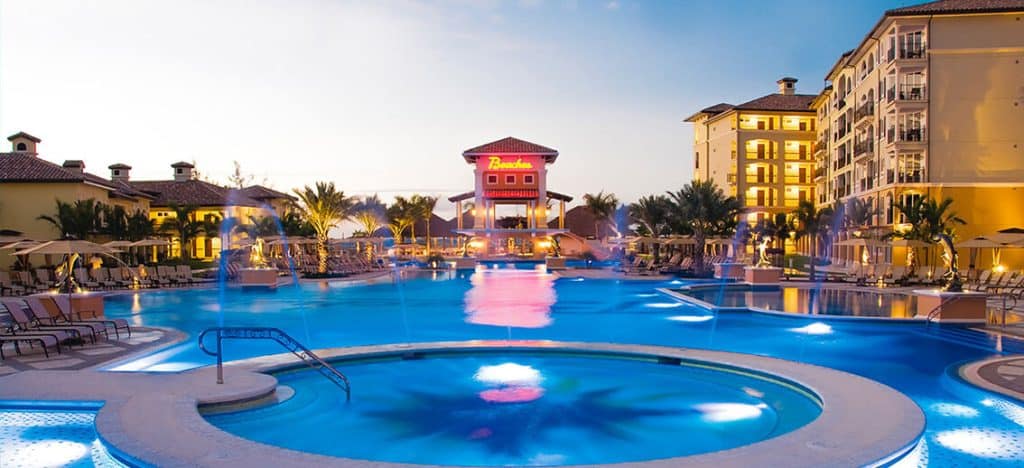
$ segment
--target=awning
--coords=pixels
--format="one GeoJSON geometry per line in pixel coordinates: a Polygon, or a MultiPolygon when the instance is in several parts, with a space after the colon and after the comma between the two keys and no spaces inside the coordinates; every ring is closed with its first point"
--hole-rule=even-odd
{"type": "Polygon", "coordinates": [[[484,194],[485,198],[492,199],[536,199],[538,196],[538,190],[532,189],[508,189],[506,190],[486,190],[484,194]]]}

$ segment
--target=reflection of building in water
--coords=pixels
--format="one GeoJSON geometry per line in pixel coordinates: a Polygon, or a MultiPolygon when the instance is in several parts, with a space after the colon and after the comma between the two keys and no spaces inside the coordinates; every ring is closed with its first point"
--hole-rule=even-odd
{"type": "Polygon", "coordinates": [[[524,270],[492,270],[480,269],[471,276],[472,287],[465,295],[467,322],[482,325],[530,328],[539,328],[547,326],[551,323],[550,311],[557,298],[554,288],[554,276],[545,272],[524,270]]]}

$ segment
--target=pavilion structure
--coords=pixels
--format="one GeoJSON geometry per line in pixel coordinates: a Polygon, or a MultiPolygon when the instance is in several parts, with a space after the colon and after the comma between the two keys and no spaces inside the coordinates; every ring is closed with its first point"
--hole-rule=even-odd
{"type": "Polygon", "coordinates": [[[564,225],[565,205],[572,197],[548,190],[546,178],[549,165],[554,163],[559,154],[557,150],[512,137],[508,137],[466,150],[462,155],[465,161],[474,167],[475,190],[448,198],[455,203],[458,214],[456,232],[474,239],[471,245],[477,255],[524,255],[539,256],[551,249],[551,236],[567,232],[564,225]],[[558,201],[559,221],[558,228],[549,228],[547,222],[550,203],[558,201]],[[468,200],[473,202],[473,226],[464,226],[463,203],[468,200]],[[511,208],[515,216],[499,216],[499,209],[506,211],[511,208]]]}

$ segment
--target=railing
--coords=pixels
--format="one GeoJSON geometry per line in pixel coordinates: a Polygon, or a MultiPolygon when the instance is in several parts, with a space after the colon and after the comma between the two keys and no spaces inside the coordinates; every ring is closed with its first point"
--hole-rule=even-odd
{"type": "Polygon", "coordinates": [[[857,157],[863,154],[872,153],[874,149],[873,146],[873,141],[868,140],[855,143],[854,148],[854,157],[857,157]]]}
{"type": "Polygon", "coordinates": [[[927,95],[926,86],[918,84],[900,84],[898,99],[902,101],[918,101],[925,100],[927,95]]]}
{"type": "Polygon", "coordinates": [[[921,142],[925,140],[926,133],[924,126],[919,128],[904,129],[899,132],[899,141],[906,142],[921,142]]]}
{"type": "Polygon", "coordinates": [[[860,121],[863,117],[873,116],[874,112],[874,102],[867,102],[856,109],[855,114],[855,121],[860,121]]]}
{"type": "Polygon", "coordinates": [[[767,175],[762,177],[752,176],[748,175],[745,180],[749,184],[774,184],[778,181],[777,177],[768,177],[767,175]]]}
{"type": "Polygon", "coordinates": [[[822,167],[819,167],[815,169],[814,173],[814,177],[817,178],[824,177],[825,175],[826,168],[822,167]]]}
{"type": "Polygon", "coordinates": [[[908,47],[904,47],[900,49],[900,53],[899,55],[901,59],[919,59],[924,57],[926,49],[926,45],[922,42],[921,44],[908,47]]]}
{"type": "Polygon", "coordinates": [[[958,295],[946,300],[940,300],[940,303],[933,308],[926,316],[926,324],[929,324],[933,322],[935,318],[939,315],[943,307],[949,304],[965,297],[965,295],[958,295]]]}
{"type": "Polygon", "coordinates": [[[227,339],[263,339],[275,341],[291,352],[306,364],[330,380],[344,391],[346,396],[346,401],[350,401],[351,391],[350,385],[346,376],[282,330],[271,327],[219,327],[205,329],[198,337],[199,348],[205,353],[217,358],[217,384],[223,384],[223,361],[222,340],[227,339]],[[211,351],[207,349],[204,342],[205,338],[208,333],[216,333],[216,351],[211,351]]]}

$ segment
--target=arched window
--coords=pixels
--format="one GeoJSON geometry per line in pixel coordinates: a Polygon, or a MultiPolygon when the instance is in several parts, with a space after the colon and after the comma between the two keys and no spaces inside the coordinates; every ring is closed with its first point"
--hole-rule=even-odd
{"type": "Polygon", "coordinates": [[[17,151],[27,151],[27,147],[26,143],[22,142],[18,142],[20,143],[17,143],[16,148],[17,151]]]}

